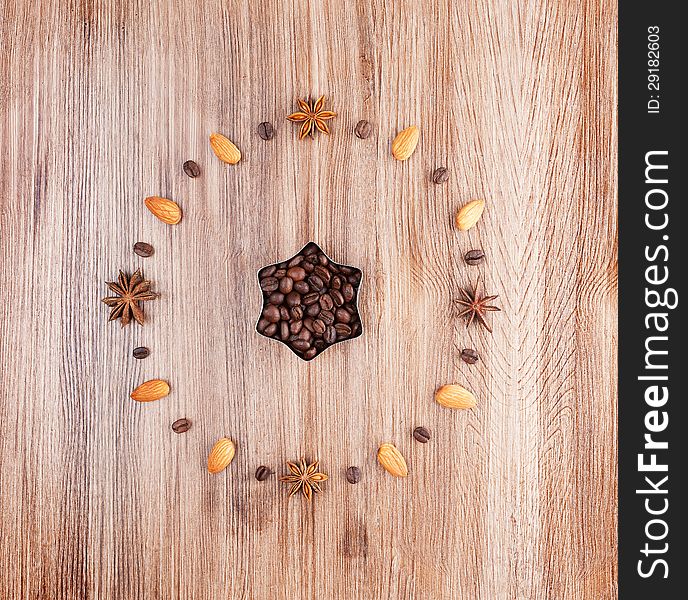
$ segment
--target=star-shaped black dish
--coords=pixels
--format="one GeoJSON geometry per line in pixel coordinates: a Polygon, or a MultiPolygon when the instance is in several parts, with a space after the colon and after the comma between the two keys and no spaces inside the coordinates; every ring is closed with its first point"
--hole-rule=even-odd
{"type": "Polygon", "coordinates": [[[310,242],[298,253],[288,260],[264,267],[258,273],[259,284],[263,295],[263,308],[255,330],[260,334],[284,343],[301,359],[310,361],[326,349],[340,342],[356,338],[362,334],[362,325],[357,305],[358,291],[363,273],[355,267],[334,263],[315,242],[310,242]]]}

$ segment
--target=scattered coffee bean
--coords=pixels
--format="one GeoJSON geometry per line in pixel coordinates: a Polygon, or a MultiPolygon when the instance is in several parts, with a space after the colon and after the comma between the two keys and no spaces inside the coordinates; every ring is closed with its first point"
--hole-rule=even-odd
{"type": "Polygon", "coordinates": [[[150,350],[146,347],[138,347],[133,350],[133,357],[137,359],[143,359],[147,358],[150,354],[150,350]]]}
{"type": "Polygon", "coordinates": [[[430,433],[428,429],[424,427],[420,426],[415,428],[413,432],[413,436],[415,440],[421,443],[427,443],[430,438],[430,433]]]}
{"type": "Polygon", "coordinates": [[[446,182],[449,178],[449,170],[445,167],[439,167],[433,172],[432,179],[435,184],[441,184],[446,182]]]}
{"type": "Polygon", "coordinates": [[[151,256],[154,254],[154,250],[153,246],[147,243],[143,242],[138,242],[134,244],[133,249],[134,253],[141,257],[146,258],[151,256]]]}
{"type": "Polygon", "coordinates": [[[173,423],[171,427],[174,432],[179,434],[187,432],[191,428],[192,424],[190,420],[185,418],[182,418],[177,420],[173,423]]]}
{"type": "Polygon", "coordinates": [[[347,469],[346,473],[346,477],[347,481],[351,484],[357,484],[361,479],[361,471],[358,467],[352,466],[347,469]]]}
{"type": "Polygon", "coordinates": [[[258,133],[261,138],[266,141],[271,140],[274,136],[274,128],[270,122],[261,122],[258,126],[258,133]]]}
{"type": "Polygon", "coordinates": [[[256,328],[259,333],[282,341],[305,360],[310,360],[330,345],[360,335],[362,330],[356,304],[357,289],[361,279],[360,271],[351,267],[334,263],[312,242],[290,260],[263,268],[259,272],[259,281],[264,299],[263,311],[256,328]]]}
{"type": "Polygon", "coordinates": [[[482,263],[485,259],[485,255],[483,251],[479,249],[475,249],[467,252],[464,257],[465,262],[469,265],[477,265],[482,263]]]}
{"type": "Polygon", "coordinates": [[[475,364],[479,359],[479,354],[475,350],[471,349],[463,349],[461,353],[461,359],[465,362],[469,364],[475,364]]]}
{"type": "Polygon", "coordinates": [[[196,178],[201,174],[201,170],[198,164],[192,160],[188,160],[183,163],[183,170],[186,175],[191,178],[196,178]]]}
{"type": "Polygon", "coordinates": [[[356,125],[354,130],[357,137],[361,139],[367,139],[371,135],[372,131],[372,127],[371,123],[366,120],[360,120],[356,125]]]}
{"type": "Polygon", "coordinates": [[[255,478],[261,482],[267,480],[274,472],[267,466],[262,465],[257,468],[255,474],[255,478]]]}

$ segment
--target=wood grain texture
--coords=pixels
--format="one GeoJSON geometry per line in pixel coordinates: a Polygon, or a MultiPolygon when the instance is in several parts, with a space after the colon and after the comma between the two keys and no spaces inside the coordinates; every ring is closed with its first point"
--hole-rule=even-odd
{"type": "Polygon", "coordinates": [[[616,597],[616,3],[552,1],[358,2],[70,2],[4,1],[0,37],[0,133],[4,163],[0,176],[0,597],[10,599],[166,599],[270,598],[599,600],[616,597]],[[290,256],[312,239],[337,261],[361,267],[364,337],[328,350],[308,365],[253,331],[261,300],[254,274],[263,265],[290,256]],[[146,327],[108,325],[104,281],[140,266],[162,297],[148,305],[146,327]],[[331,479],[311,506],[288,497],[274,477],[261,484],[252,475],[260,463],[282,472],[285,459],[318,457],[331,479]],[[299,143],[296,127],[284,120],[298,96],[326,94],[334,111],[333,136],[299,143]],[[462,326],[452,300],[479,275],[504,309],[493,317],[494,334],[462,326]],[[477,393],[477,409],[453,412],[432,402],[436,386],[460,382],[477,393]],[[411,476],[400,481],[386,475],[374,461],[379,443],[394,442],[407,458],[411,476]],[[186,215],[179,226],[165,226],[147,213],[142,200],[152,194],[179,201],[186,215]],[[237,456],[227,472],[213,477],[205,471],[207,452],[222,435],[237,441],[237,456]],[[404,164],[390,158],[390,143],[397,131],[414,123],[422,130],[416,154],[404,164]],[[459,205],[478,196],[488,201],[481,223],[467,234],[456,231],[451,220],[459,205]],[[163,401],[141,405],[127,396],[136,385],[154,376],[169,380],[173,393],[163,401]],[[244,159],[233,167],[218,162],[207,141],[216,130],[238,143],[244,159]],[[465,266],[461,255],[472,247],[484,247],[489,260],[479,268],[465,266]],[[362,142],[352,132],[361,117],[374,123],[374,135],[362,142]],[[476,347],[483,359],[472,367],[458,359],[461,347],[476,347]],[[439,164],[451,168],[450,182],[436,187],[429,176],[439,164]],[[142,260],[131,251],[139,239],[155,245],[155,256],[142,260]],[[265,143],[255,129],[265,119],[276,124],[276,138],[265,143]],[[433,431],[430,444],[417,444],[410,433],[419,424],[433,431]],[[352,487],[343,477],[347,466],[360,465],[364,480],[352,487]],[[203,175],[190,180],[180,167],[187,158],[199,162],[203,175]],[[182,416],[195,422],[188,434],[176,435],[169,425],[182,416]],[[136,362],[130,352],[141,344],[153,349],[150,358],[136,362]]]}

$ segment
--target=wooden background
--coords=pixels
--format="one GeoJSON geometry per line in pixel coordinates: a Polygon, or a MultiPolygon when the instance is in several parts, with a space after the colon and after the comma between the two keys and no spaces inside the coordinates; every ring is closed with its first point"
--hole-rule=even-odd
{"type": "Polygon", "coordinates": [[[60,2],[4,2],[0,44],[0,296],[0,596],[4,599],[505,599],[603,599],[616,597],[616,2],[525,1],[388,2],[60,2]],[[309,365],[253,330],[261,299],[255,276],[258,267],[292,255],[312,239],[337,261],[361,267],[364,337],[329,350],[309,365]],[[108,324],[104,281],[141,266],[162,297],[148,306],[146,327],[108,324]],[[284,472],[284,460],[317,456],[331,479],[311,506],[288,495],[276,478],[258,484],[252,473],[262,463],[284,472]],[[504,310],[493,317],[494,334],[462,327],[451,300],[479,275],[504,310]],[[283,119],[308,94],[326,94],[337,116],[331,137],[299,142],[296,127],[283,119]],[[462,382],[479,397],[476,410],[453,412],[433,403],[433,389],[447,382],[462,382]],[[375,450],[382,441],[395,442],[410,462],[410,478],[395,481],[375,463],[375,450]],[[186,215],[176,228],[160,224],[144,209],[143,198],[156,193],[180,202],[186,215]],[[205,470],[207,451],[224,434],[237,440],[237,458],[225,473],[212,477],[205,470]],[[413,123],[422,130],[418,150],[406,164],[391,160],[390,141],[398,130],[413,123]],[[161,402],[141,406],[127,397],[133,387],[152,376],[170,380],[173,392],[161,402]],[[476,229],[461,235],[451,224],[457,207],[476,196],[487,199],[486,213],[476,229]],[[218,130],[237,142],[245,158],[235,167],[222,164],[212,155],[207,136],[218,130]],[[489,259],[480,269],[464,266],[462,254],[473,247],[484,247],[489,259]],[[351,131],[361,117],[375,124],[375,135],[362,142],[351,131]],[[153,243],[157,253],[144,261],[130,251],[137,240],[153,243]],[[483,360],[473,367],[458,360],[461,347],[476,347],[483,360]],[[276,139],[264,143],[255,131],[263,119],[276,124],[276,139]],[[450,182],[435,187],[429,175],[440,164],[451,168],[450,182]],[[183,160],[196,159],[204,173],[193,181],[180,170],[183,160]],[[188,434],[174,435],[169,425],[183,415],[195,422],[188,434]],[[432,429],[430,444],[414,443],[410,431],[419,424],[432,429]],[[354,487],[343,478],[347,466],[360,465],[364,479],[354,487]],[[140,343],[153,349],[150,358],[136,362],[130,352],[140,343]]]}

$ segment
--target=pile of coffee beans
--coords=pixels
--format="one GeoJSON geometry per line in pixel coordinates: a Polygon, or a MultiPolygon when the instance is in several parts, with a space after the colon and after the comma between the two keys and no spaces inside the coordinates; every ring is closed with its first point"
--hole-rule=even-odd
{"type": "Polygon", "coordinates": [[[259,282],[264,298],[263,310],[256,328],[262,335],[281,341],[304,360],[311,360],[331,345],[361,335],[362,327],[357,307],[357,294],[361,279],[361,271],[352,267],[333,263],[315,243],[311,242],[290,260],[265,267],[258,274],[259,282]]]}

